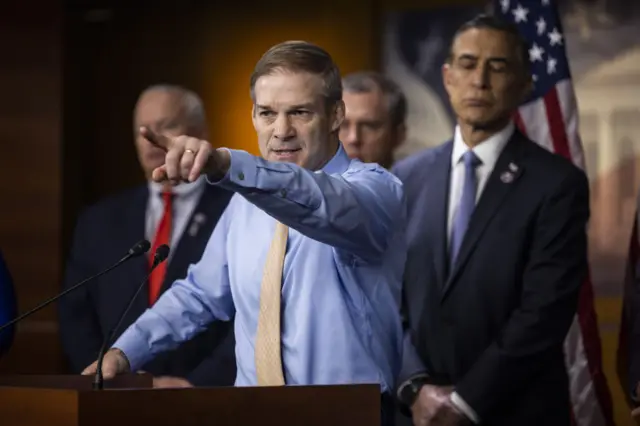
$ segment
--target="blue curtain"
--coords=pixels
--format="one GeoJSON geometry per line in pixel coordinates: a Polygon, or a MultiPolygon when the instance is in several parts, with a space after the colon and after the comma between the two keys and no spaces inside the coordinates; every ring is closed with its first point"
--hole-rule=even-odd
{"type": "MultiPolygon", "coordinates": [[[[13,282],[7,266],[0,251],[0,325],[6,324],[6,323],[17,315],[17,306],[13,282]]],[[[12,343],[15,329],[14,327],[9,327],[9,328],[0,332],[0,356],[8,350],[12,343]]]]}

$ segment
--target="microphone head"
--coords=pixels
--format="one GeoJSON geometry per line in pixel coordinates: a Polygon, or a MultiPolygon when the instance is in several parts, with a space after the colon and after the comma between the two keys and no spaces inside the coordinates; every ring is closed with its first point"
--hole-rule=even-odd
{"type": "Polygon", "coordinates": [[[129,255],[132,256],[137,256],[141,255],[145,253],[150,249],[151,245],[149,241],[145,240],[141,240],[132,247],[129,250],[129,255]]]}
{"type": "Polygon", "coordinates": [[[169,246],[165,244],[163,244],[157,248],[154,256],[154,260],[157,265],[165,260],[166,260],[169,254],[170,250],[169,246]]]}

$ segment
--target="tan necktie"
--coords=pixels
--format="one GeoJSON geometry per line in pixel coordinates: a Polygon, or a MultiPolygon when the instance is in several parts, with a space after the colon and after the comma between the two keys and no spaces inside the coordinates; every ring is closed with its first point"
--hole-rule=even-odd
{"type": "Polygon", "coordinates": [[[260,299],[260,307],[255,344],[255,359],[257,380],[258,386],[280,386],[285,384],[283,373],[281,350],[281,293],[283,268],[288,236],[288,227],[277,221],[275,232],[267,257],[262,279],[260,299]]]}

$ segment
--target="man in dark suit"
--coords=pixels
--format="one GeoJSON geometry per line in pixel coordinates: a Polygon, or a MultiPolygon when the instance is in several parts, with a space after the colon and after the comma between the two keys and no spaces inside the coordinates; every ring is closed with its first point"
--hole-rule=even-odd
{"type": "MultiPolygon", "coordinates": [[[[161,85],[148,88],[139,97],[134,114],[136,147],[140,163],[150,183],[107,198],[88,208],[79,218],[66,270],[64,285],[68,287],[100,271],[119,258],[138,240],[145,238],[153,243],[149,254],[132,260],[61,300],[58,306],[63,347],[73,371],[78,374],[95,359],[103,340],[116,324],[119,317],[149,270],[149,260],[158,245],[167,244],[171,247],[169,260],[156,269],[117,332],[117,336],[131,324],[177,279],[185,277],[190,264],[199,261],[216,223],[230,200],[231,193],[206,183],[203,179],[178,187],[163,187],[150,180],[151,172],[164,162],[165,153],[140,136],[138,130],[142,125],[170,135],[184,134],[203,139],[207,137],[206,119],[202,102],[195,93],[177,86],[161,85]]],[[[194,385],[234,385],[236,370],[232,322],[216,322],[203,333],[173,351],[161,355],[142,369],[155,376],[155,387],[182,387],[194,385]]]]}
{"type": "Polygon", "coordinates": [[[460,27],[452,43],[450,56],[443,68],[444,83],[457,118],[454,140],[404,159],[392,170],[403,182],[408,204],[409,251],[404,280],[404,315],[407,328],[399,400],[411,410],[414,425],[457,425],[471,422],[486,425],[553,426],[570,425],[569,387],[562,345],[577,309],[579,290],[587,272],[587,245],[586,228],[589,215],[588,181],[584,173],[568,161],[541,148],[516,130],[511,116],[532,88],[527,49],[515,28],[492,17],[481,16],[460,27]]]}

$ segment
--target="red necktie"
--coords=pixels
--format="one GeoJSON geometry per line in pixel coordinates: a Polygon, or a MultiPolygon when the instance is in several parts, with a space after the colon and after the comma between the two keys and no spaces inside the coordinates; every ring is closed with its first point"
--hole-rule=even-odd
{"type": "MultiPolygon", "coordinates": [[[[149,267],[152,266],[156,249],[163,244],[169,245],[172,223],[172,192],[163,192],[162,197],[164,205],[164,211],[160,222],[157,228],[149,258],[149,267]]],[[[158,297],[165,278],[167,261],[165,261],[157,266],[149,278],[149,302],[150,306],[154,304],[158,297]]]]}

